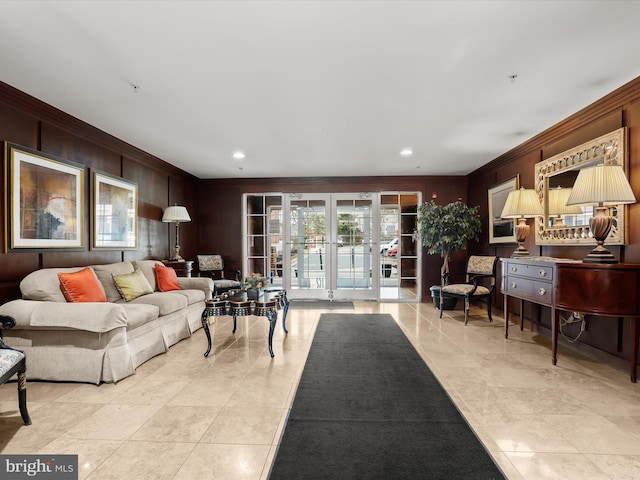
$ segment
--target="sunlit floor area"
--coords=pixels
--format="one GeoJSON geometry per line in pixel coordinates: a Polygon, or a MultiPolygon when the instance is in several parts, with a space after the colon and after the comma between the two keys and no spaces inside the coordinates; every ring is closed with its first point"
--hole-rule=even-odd
{"type": "MultiPolygon", "coordinates": [[[[141,366],[134,375],[115,384],[96,385],[32,381],[28,385],[28,402],[33,425],[24,426],[18,412],[16,382],[0,386],[0,451],[5,454],[79,454],[79,478],[91,480],[133,478],[196,480],[203,479],[267,479],[284,423],[322,310],[290,309],[288,319],[289,335],[284,335],[279,321],[274,339],[274,360],[267,354],[267,321],[262,317],[240,317],[235,336],[228,316],[216,318],[213,355],[204,359],[206,340],[202,330],[141,366]]],[[[446,311],[441,320],[432,304],[362,302],[344,313],[387,313],[392,314],[509,479],[640,479],[640,384],[631,384],[624,362],[589,359],[561,345],[557,367],[551,365],[550,342],[537,334],[512,328],[509,339],[504,338],[504,322],[496,313],[491,324],[481,308],[473,309],[468,326],[464,327],[462,310],[446,311]]]]}

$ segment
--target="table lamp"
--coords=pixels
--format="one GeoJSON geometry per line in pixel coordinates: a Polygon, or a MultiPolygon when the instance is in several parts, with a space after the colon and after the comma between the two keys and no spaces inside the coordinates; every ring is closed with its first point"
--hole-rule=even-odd
{"type": "Polygon", "coordinates": [[[530,226],[526,223],[528,218],[544,215],[537,193],[533,189],[529,189],[519,188],[521,189],[510,192],[505,203],[501,216],[503,218],[510,218],[519,219],[516,228],[516,238],[518,246],[511,256],[514,257],[526,256],[530,255],[524,246],[524,243],[530,231],[530,226]]]}
{"type": "Polygon", "coordinates": [[[557,188],[549,189],[549,197],[548,212],[549,216],[555,217],[554,224],[551,226],[562,228],[566,227],[562,217],[564,215],[574,215],[583,213],[581,207],[576,205],[574,206],[570,206],[566,203],[572,191],[572,188],[563,188],[559,186],[557,188]]]}
{"type": "Polygon", "coordinates": [[[608,213],[609,208],[616,205],[636,203],[636,199],[624,171],[620,165],[613,164],[609,165],[600,164],[593,167],[581,169],[574,184],[571,194],[568,199],[567,205],[596,205],[596,215],[590,218],[590,229],[597,242],[597,246],[582,260],[586,263],[618,263],[617,259],[603,246],[612,226],[612,218],[608,213]]]}
{"type": "Polygon", "coordinates": [[[180,255],[179,236],[179,223],[192,221],[186,208],[187,207],[175,205],[166,208],[163,214],[162,221],[165,222],[174,222],[176,227],[176,240],[174,248],[174,256],[169,260],[174,261],[185,261],[180,255]]]}

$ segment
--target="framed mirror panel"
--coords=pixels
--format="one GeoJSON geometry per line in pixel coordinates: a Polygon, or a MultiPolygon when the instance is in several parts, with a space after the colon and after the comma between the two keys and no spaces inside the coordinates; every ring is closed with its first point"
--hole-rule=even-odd
{"type": "MultiPolygon", "coordinates": [[[[595,240],[590,232],[589,219],[595,214],[595,206],[584,206],[569,208],[561,202],[557,204],[556,199],[566,197],[575,180],[580,169],[593,166],[600,163],[621,165],[628,176],[627,128],[623,127],[535,164],[535,189],[543,206],[544,216],[535,218],[536,245],[595,245],[595,240]]],[[[605,243],[609,245],[622,245],[627,243],[627,209],[623,204],[610,207],[610,213],[614,218],[612,229],[605,243]]]]}

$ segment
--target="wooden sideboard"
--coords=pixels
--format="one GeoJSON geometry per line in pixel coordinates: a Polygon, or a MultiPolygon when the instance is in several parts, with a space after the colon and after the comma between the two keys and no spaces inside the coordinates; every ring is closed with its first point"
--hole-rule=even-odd
{"type": "Polygon", "coordinates": [[[533,257],[501,258],[502,269],[501,292],[504,296],[505,338],[508,338],[509,316],[508,299],[511,297],[520,299],[521,330],[523,326],[522,319],[524,300],[550,307],[552,322],[552,364],[557,364],[557,346],[561,311],[578,312],[587,315],[597,315],[616,318],[629,317],[631,324],[631,334],[630,377],[632,382],[637,382],[638,336],[640,329],[640,303],[639,299],[640,277],[640,264],[595,264],[556,258],[533,257]]]}

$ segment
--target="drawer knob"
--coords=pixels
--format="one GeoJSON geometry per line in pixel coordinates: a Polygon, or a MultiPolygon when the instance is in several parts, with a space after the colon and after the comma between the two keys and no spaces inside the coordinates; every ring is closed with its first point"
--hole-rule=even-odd
{"type": "Polygon", "coordinates": [[[513,272],[517,272],[517,268],[516,266],[512,266],[511,268],[513,272]]]}
{"type": "Polygon", "coordinates": [[[539,276],[544,277],[548,274],[547,273],[546,270],[541,269],[539,272],[539,276]]]}
{"type": "Polygon", "coordinates": [[[517,285],[516,283],[511,283],[511,288],[514,289],[518,286],[517,285]]]}
{"type": "Polygon", "coordinates": [[[538,293],[540,296],[544,296],[546,292],[545,288],[540,288],[538,289],[538,293]]]}

